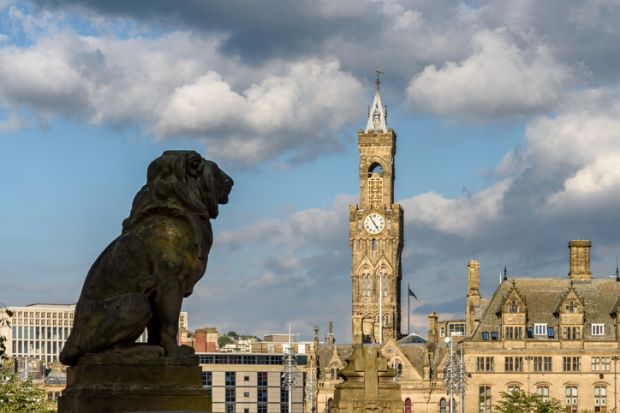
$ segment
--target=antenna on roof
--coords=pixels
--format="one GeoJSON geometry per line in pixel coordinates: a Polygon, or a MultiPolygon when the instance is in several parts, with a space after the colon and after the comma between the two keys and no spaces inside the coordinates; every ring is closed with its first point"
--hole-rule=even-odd
{"type": "Polygon", "coordinates": [[[615,273],[616,281],[620,281],[620,272],[618,262],[618,255],[616,258],[616,268],[615,273]]]}

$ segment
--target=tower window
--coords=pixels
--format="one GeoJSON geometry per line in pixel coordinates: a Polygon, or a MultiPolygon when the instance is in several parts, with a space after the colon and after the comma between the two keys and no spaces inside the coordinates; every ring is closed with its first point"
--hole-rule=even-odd
{"type": "Polygon", "coordinates": [[[383,206],[383,169],[381,165],[377,163],[373,163],[369,169],[368,188],[368,201],[371,208],[375,208],[383,206]]]}
{"type": "Polygon", "coordinates": [[[381,177],[383,176],[383,170],[382,166],[378,163],[373,163],[370,167],[368,171],[368,176],[370,177],[374,174],[376,174],[381,177]]]}

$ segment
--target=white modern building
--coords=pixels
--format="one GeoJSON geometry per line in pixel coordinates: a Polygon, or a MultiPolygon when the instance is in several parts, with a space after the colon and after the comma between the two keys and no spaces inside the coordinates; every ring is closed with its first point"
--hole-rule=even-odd
{"type": "MultiPolygon", "coordinates": [[[[39,358],[46,366],[57,360],[61,350],[73,326],[75,304],[46,304],[38,303],[20,307],[7,307],[13,313],[9,320],[10,326],[3,328],[6,339],[6,354],[10,357],[16,357],[39,358]]],[[[188,312],[181,312],[179,319],[179,331],[187,331],[188,323],[188,312]]],[[[6,325],[7,314],[3,311],[0,318],[4,317],[4,321],[0,325],[6,325]]],[[[141,342],[146,341],[146,332],[137,340],[141,342]]]]}

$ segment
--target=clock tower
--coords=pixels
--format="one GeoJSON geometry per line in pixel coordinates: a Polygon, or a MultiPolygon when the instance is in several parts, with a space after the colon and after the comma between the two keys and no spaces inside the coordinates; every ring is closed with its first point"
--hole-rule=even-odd
{"type": "Polygon", "coordinates": [[[403,244],[403,213],[400,205],[394,203],[394,157],[396,149],[396,133],[387,127],[387,109],[381,104],[379,71],[377,71],[376,91],[373,103],[369,110],[366,129],[358,131],[360,193],[359,205],[349,205],[349,238],[352,251],[352,333],[353,343],[381,343],[390,338],[398,339],[400,335],[400,301],[401,267],[400,261],[403,244]]]}

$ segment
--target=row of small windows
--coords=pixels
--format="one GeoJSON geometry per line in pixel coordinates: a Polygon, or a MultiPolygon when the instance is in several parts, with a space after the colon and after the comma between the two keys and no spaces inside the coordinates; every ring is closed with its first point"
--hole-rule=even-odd
{"type": "MultiPolygon", "coordinates": [[[[282,355],[272,354],[246,354],[242,355],[236,354],[228,354],[225,353],[221,354],[199,354],[199,364],[233,364],[256,365],[282,365],[284,362],[282,355]]],[[[306,365],[307,361],[307,355],[295,355],[296,365],[306,365]]]]}
{"type": "Polygon", "coordinates": [[[20,311],[16,311],[13,318],[17,319],[36,318],[34,319],[47,318],[53,318],[72,319],[74,315],[72,311],[62,312],[31,312],[33,311],[26,312],[20,311]]]}
{"type": "MultiPolygon", "coordinates": [[[[536,372],[549,372],[553,371],[552,356],[536,356],[531,358],[533,371],[536,372]]],[[[511,372],[520,372],[524,370],[524,357],[518,356],[506,356],[504,359],[504,371],[511,372]]],[[[562,371],[567,372],[577,372],[581,371],[581,357],[577,356],[564,356],[562,359],[562,371]]],[[[591,357],[591,371],[598,372],[603,372],[610,371],[611,361],[611,357],[606,356],[596,357],[591,357]]],[[[476,358],[476,362],[475,367],[477,372],[494,372],[494,356],[481,356],[476,358]]]]}
{"type": "MultiPolygon", "coordinates": [[[[579,309],[579,307],[578,303],[574,300],[568,300],[564,306],[564,312],[569,313],[577,313],[579,309]]],[[[516,300],[511,300],[508,306],[508,312],[511,313],[520,313],[521,308],[520,307],[519,302],[516,300]]]]}
{"type": "Polygon", "coordinates": [[[66,340],[70,331],[70,327],[49,327],[27,326],[14,326],[12,328],[13,339],[22,340],[20,339],[31,340],[66,340]]]}
{"type": "MultiPolygon", "coordinates": [[[[451,323],[449,324],[448,325],[448,332],[449,336],[464,336],[465,334],[465,323],[451,323]]],[[[440,337],[444,337],[446,333],[445,328],[446,327],[440,327],[440,337]]]]}
{"type": "MultiPolygon", "coordinates": [[[[577,386],[573,385],[566,385],[564,390],[564,403],[568,412],[575,413],[578,411],[579,401],[579,390],[577,386]]],[[[602,412],[606,411],[607,401],[607,388],[603,385],[598,385],[593,388],[594,412],[602,412]]],[[[492,408],[491,391],[491,386],[479,386],[479,409],[480,413],[490,413],[492,408]]],[[[536,388],[537,395],[541,397],[543,401],[549,401],[549,386],[545,385],[541,385],[536,388]]],[[[510,385],[507,392],[521,392],[520,385],[510,385]]]]}
{"type": "MultiPolygon", "coordinates": [[[[554,328],[542,323],[538,323],[531,327],[527,327],[526,331],[527,335],[527,338],[543,337],[550,338],[555,338],[555,332],[554,328]]],[[[506,326],[504,329],[504,340],[519,340],[524,338],[522,326],[506,326]]],[[[579,340],[582,336],[581,331],[581,327],[577,326],[566,326],[562,328],[562,339],[567,340],[579,340]]],[[[601,323],[591,323],[591,336],[605,336],[605,325],[601,323]]],[[[495,331],[482,331],[482,340],[486,341],[491,340],[498,340],[498,333],[495,331]]]]}

